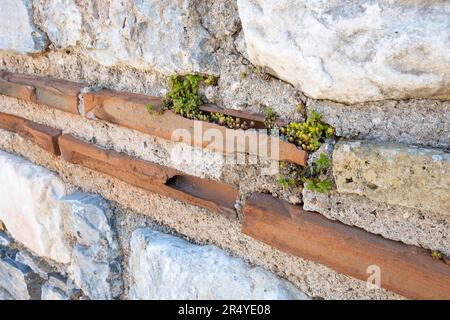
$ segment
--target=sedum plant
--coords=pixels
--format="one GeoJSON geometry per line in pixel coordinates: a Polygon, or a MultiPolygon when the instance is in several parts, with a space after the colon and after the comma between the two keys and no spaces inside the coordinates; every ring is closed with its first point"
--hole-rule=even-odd
{"type": "Polygon", "coordinates": [[[308,116],[306,122],[291,122],[285,127],[281,127],[280,131],[287,141],[295,144],[303,149],[303,150],[312,152],[317,150],[325,139],[334,136],[334,129],[328,124],[322,121],[321,116],[322,115],[313,110],[308,116]]]}
{"type": "Polygon", "coordinates": [[[303,181],[307,189],[307,190],[314,191],[320,193],[325,193],[332,189],[332,182],[326,178],[321,180],[320,176],[326,174],[331,164],[330,159],[326,155],[322,153],[319,157],[316,162],[312,164],[310,168],[309,177],[303,177],[303,181]]]}

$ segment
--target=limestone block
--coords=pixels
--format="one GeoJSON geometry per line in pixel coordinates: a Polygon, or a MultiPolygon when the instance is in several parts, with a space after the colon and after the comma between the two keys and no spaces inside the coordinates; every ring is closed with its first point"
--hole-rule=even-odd
{"type": "Polygon", "coordinates": [[[289,283],[258,267],[251,267],[241,260],[230,256],[216,247],[195,245],[180,238],[148,229],[138,229],[133,233],[131,241],[131,251],[129,264],[131,280],[130,299],[306,299],[306,296],[289,283]]]}
{"type": "Polygon", "coordinates": [[[388,144],[366,141],[341,141],[336,145],[333,155],[333,172],[338,192],[362,195],[379,202],[432,211],[448,216],[450,212],[450,154],[438,149],[428,149],[396,144],[388,144]]]}
{"type": "Polygon", "coordinates": [[[377,100],[419,98],[430,97],[449,100],[450,96],[450,56],[449,25],[450,5],[449,1],[405,1],[371,0],[360,1],[326,0],[311,1],[303,0],[237,0],[246,43],[248,56],[254,64],[267,67],[278,77],[291,83],[309,96],[316,99],[326,99],[346,103],[353,103],[377,100]]]}

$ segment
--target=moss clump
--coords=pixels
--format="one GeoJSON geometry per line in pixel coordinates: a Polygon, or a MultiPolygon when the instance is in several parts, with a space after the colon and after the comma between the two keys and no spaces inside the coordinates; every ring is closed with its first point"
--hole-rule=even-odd
{"type": "Polygon", "coordinates": [[[325,154],[320,154],[319,158],[309,167],[305,175],[302,180],[308,190],[313,191],[320,193],[325,193],[331,190],[332,182],[326,178],[321,178],[326,175],[326,174],[331,165],[331,162],[325,154]]]}
{"type": "Polygon", "coordinates": [[[335,133],[333,128],[321,120],[321,115],[314,111],[312,111],[308,116],[306,121],[301,123],[297,122],[291,122],[285,127],[281,127],[280,131],[285,140],[295,144],[303,149],[303,150],[312,152],[317,150],[326,138],[332,137],[335,133]]]}

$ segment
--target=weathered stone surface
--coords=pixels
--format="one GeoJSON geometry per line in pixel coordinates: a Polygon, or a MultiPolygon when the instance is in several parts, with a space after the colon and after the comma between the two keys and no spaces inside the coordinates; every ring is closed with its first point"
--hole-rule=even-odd
{"type": "Polygon", "coordinates": [[[201,24],[201,20],[196,11],[192,0],[174,1],[147,0],[138,2],[130,0],[105,2],[100,0],[93,1],[88,4],[78,2],[74,0],[47,0],[36,4],[36,22],[48,35],[53,44],[60,48],[80,45],[93,58],[100,63],[106,65],[116,65],[125,64],[142,69],[153,69],[166,74],[177,72],[199,72],[214,73],[215,69],[213,56],[214,44],[207,31],[201,24]]]}
{"type": "Polygon", "coordinates": [[[69,273],[78,287],[82,289],[84,293],[92,299],[111,299],[117,296],[121,293],[121,270],[120,265],[117,259],[119,255],[118,246],[115,234],[111,226],[112,213],[108,206],[107,202],[101,197],[82,193],[76,193],[63,197],[62,201],[68,205],[68,209],[70,213],[66,221],[66,227],[70,236],[74,238],[76,244],[73,249],[71,257],[71,264],[68,269],[69,273]]]}
{"type": "Polygon", "coordinates": [[[65,277],[60,274],[52,274],[48,276],[48,280],[42,285],[41,290],[41,300],[71,300],[78,299],[84,297],[80,289],[76,287],[72,280],[65,277]]]}
{"type": "Polygon", "coordinates": [[[14,0],[2,0],[0,14],[0,49],[15,51],[23,53],[36,53],[44,51],[47,45],[47,36],[37,28],[32,21],[32,11],[31,13],[32,0],[24,0],[20,1],[14,0]]]}
{"type": "Polygon", "coordinates": [[[51,283],[47,282],[42,286],[41,291],[41,299],[44,300],[69,300],[69,297],[66,292],[65,292],[58,287],[51,284],[51,283]]]}
{"type": "Polygon", "coordinates": [[[448,299],[450,295],[450,270],[446,264],[432,258],[427,250],[393,241],[365,231],[361,229],[330,220],[318,213],[305,211],[299,206],[295,206],[266,194],[255,193],[251,198],[247,200],[244,209],[244,218],[242,226],[242,232],[265,243],[285,252],[321,263],[341,273],[372,283],[373,276],[379,280],[377,285],[414,299],[448,299]]]}
{"type": "MultiPolygon", "coordinates": [[[[106,201],[100,197],[81,193],[67,194],[66,188],[62,181],[53,173],[29,162],[17,156],[0,151],[0,217],[13,237],[41,257],[45,257],[68,266],[69,274],[80,288],[92,299],[110,299],[120,295],[122,288],[120,265],[117,260],[118,256],[118,245],[112,225],[111,217],[112,213],[106,201]]],[[[50,269],[44,262],[25,252],[19,252],[16,256],[17,263],[25,263],[35,270],[43,279],[47,279],[50,269]]]]}
{"type": "Polygon", "coordinates": [[[257,267],[253,269],[241,260],[232,257],[215,247],[195,245],[176,237],[148,229],[138,229],[132,234],[131,243],[130,267],[131,277],[130,299],[303,299],[307,297],[285,281],[278,278],[269,272],[257,267]]]}
{"type": "Polygon", "coordinates": [[[347,103],[352,103],[387,99],[430,98],[449,99],[450,93],[449,89],[450,73],[448,66],[450,62],[450,50],[448,18],[450,14],[450,4],[445,1],[432,1],[396,2],[384,0],[369,0],[356,3],[337,0],[332,1],[254,0],[238,0],[239,13],[242,23],[249,57],[254,64],[268,67],[279,77],[292,83],[310,97],[318,99],[327,99],[347,103]]]}
{"type": "Polygon", "coordinates": [[[437,212],[447,216],[450,212],[450,154],[437,149],[427,149],[395,144],[386,144],[364,141],[341,141],[336,145],[333,155],[333,172],[338,192],[363,195],[373,200],[386,203],[437,212]]]}
{"type": "Polygon", "coordinates": [[[66,188],[62,181],[53,173],[17,156],[0,151],[0,196],[0,218],[5,224],[12,237],[26,246],[39,256],[50,258],[58,262],[67,263],[70,259],[70,248],[64,239],[63,218],[61,214],[61,204],[58,200],[66,194],[66,188]]]}
{"type": "Polygon", "coordinates": [[[367,198],[361,196],[350,194],[340,194],[334,191],[323,194],[310,191],[305,188],[303,191],[303,207],[305,210],[318,212],[333,220],[338,220],[346,224],[356,226],[364,229],[372,233],[379,234],[388,239],[396,240],[408,244],[418,246],[432,250],[437,250],[450,255],[450,218],[436,213],[373,201],[367,198]]]}
{"type": "Polygon", "coordinates": [[[16,261],[28,266],[29,267],[44,280],[48,280],[50,274],[56,271],[47,262],[40,258],[33,255],[29,252],[25,250],[22,250],[16,253],[15,259],[16,261]]]}
{"type": "Polygon", "coordinates": [[[322,114],[323,120],[332,125],[336,130],[337,136],[349,139],[362,139],[411,144],[433,147],[450,147],[450,101],[445,102],[433,100],[422,100],[382,101],[351,105],[346,105],[324,100],[318,100],[308,99],[307,106],[308,111],[314,110],[322,114]]]}
{"type": "Polygon", "coordinates": [[[10,293],[4,289],[2,288],[0,288],[0,301],[7,300],[14,300],[14,299],[10,293]]]}
{"type": "MultiPolygon", "coordinates": [[[[27,266],[7,256],[0,255],[0,291],[3,289],[7,294],[4,293],[4,296],[17,300],[40,299],[40,294],[39,277],[27,266]]],[[[2,294],[0,293],[0,298],[2,294]]]]}
{"type": "Polygon", "coordinates": [[[5,247],[10,245],[13,240],[4,232],[0,231],[0,244],[1,246],[5,246],[5,247]]]}

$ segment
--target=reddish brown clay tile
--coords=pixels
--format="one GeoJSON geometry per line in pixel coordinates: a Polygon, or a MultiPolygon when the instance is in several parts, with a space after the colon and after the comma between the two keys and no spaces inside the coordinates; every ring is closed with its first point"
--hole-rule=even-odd
{"type": "Polygon", "coordinates": [[[169,188],[167,195],[176,199],[215,211],[220,212],[225,215],[234,218],[236,214],[234,206],[238,195],[238,190],[230,185],[224,183],[203,179],[193,176],[186,175],[177,175],[169,179],[165,185],[169,188]]]}
{"type": "Polygon", "coordinates": [[[445,256],[444,255],[443,260],[446,264],[450,266],[450,256],[445,256]]]}
{"type": "Polygon", "coordinates": [[[86,85],[69,81],[46,77],[41,77],[29,75],[18,74],[7,72],[2,72],[0,76],[0,93],[18,98],[27,100],[52,107],[67,112],[78,114],[78,109],[79,95],[81,90],[86,85]]]}
{"type": "Polygon", "coordinates": [[[10,75],[12,74],[5,72],[0,72],[0,94],[10,96],[21,99],[36,102],[35,91],[35,87],[28,85],[9,81],[10,75]]]}
{"type": "Polygon", "coordinates": [[[151,192],[156,193],[227,215],[231,217],[236,217],[234,205],[238,195],[238,191],[229,185],[219,182],[208,180],[186,175],[174,169],[145,161],[133,158],[125,154],[102,148],[96,146],[80,140],[70,135],[62,135],[59,140],[62,156],[66,161],[84,166],[90,169],[104,173],[119,179],[125,182],[151,192]]]}
{"type": "Polygon", "coordinates": [[[323,264],[341,273],[365,281],[379,269],[382,287],[408,297],[418,299],[450,299],[450,267],[441,261],[432,259],[427,250],[389,240],[361,229],[330,220],[317,213],[304,211],[301,207],[295,206],[266,194],[254,194],[248,199],[244,208],[243,233],[287,253],[323,264]]]}
{"type": "Polygon", "coordinates": [[[0,113],[0,128],[13,132],[17,133],[25,138],[30,139],[40,146],[42,148],[58,156],[60,153],[58,145],[58,137],[62,134],[61,130],[49,127],[45,125],[39,124],[20,117],[15,116],[3,113],[0,113]]]}
{"type": "Polygon", "coordinates": [[[139,94],[127,92],[120,92],[107,89],[103,89],[99,91],[83,93],[84,108],[86,113],[97,107],[113,108],[111,107],[126,111],[132,109],[141,109],[149,113],[146,106],[150,104],[155,113],[159,112],[163,106],[160,98],[139,94]]]}
{"type": "Polygon", "coordinates": [[[159,113],[162,104],[158,98],[147,98],[154,100],[145,100],[139,103],[134,102],[126,103],[127,98],[121,94],[106,89],[98,92],[84,93],[83,97],[88,118],[102,120],[165,139],[189,144],[225,154],[231,154],[237,152],[250,154],[282,161],[288,161],[306,166],[307,158],[307,153],[294,145],[273,137],[269,137],[264,133],[251,130],[233,130],[216,124],[184,118],[169,110],[159,113]],[[149,114],[145,105],[149,101],[153,105],[156,112],[149,114]],[[271,144],[278,143],[279,152],[277,154],[271,144]]]}

